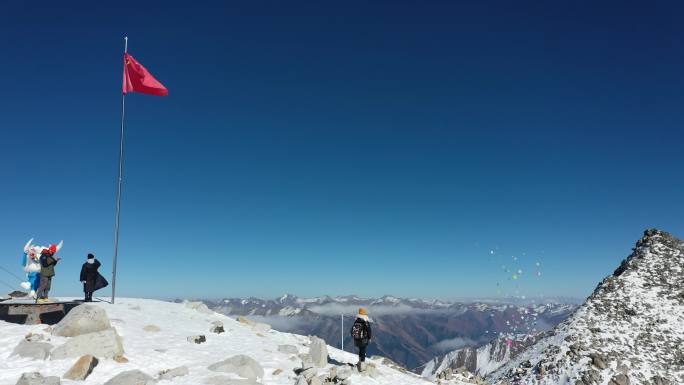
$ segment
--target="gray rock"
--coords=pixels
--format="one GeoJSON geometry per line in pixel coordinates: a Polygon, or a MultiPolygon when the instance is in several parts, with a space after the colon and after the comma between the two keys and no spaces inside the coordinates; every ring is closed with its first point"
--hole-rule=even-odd
{"type": "Polygon", "coordinates": [[[264,377],[264,371],[261,365],[257,361],[250,357],[245,355],[236,355],[223,361],[217,362],[209,366],[208,369],[212,371],[221,372],[234,373],[245,378],[254,380],[264,377]]]}
{"type": "Polygon", "coordinates": [[[48,377],[44,377],[38,372],[31,372],[29,373],[23,373],[16,384],[17,385],[60,385],[61,383],[59,377],[53,376],[48,377]]]}
{"type": "Polygon", "coordinates": [[[624,374],[617,374],[610,380],[609,385],[630,385],[630,381],[628,377],[624,374]]]}
{"type": "Polygon", "coordinates": [[[111,328],[111,324],[106,312],[103,308],[96,306],[83,304],[72,309],[59,323],[54,326],[52,333],[58,336],[73,337],[85,334],[103,331],[111,328]]]}
{"type": "Polygon", "coordinates": [[[106,382],[104,385],[151,385],[157,382],[150,376],[143,372],[139,370],[131,370],[120,373],[106,382]]]}
{"type": "Polygon", "coordinates": [[[278,347],[278,351],[283,353],[290,354],[298,354],[298,349],[296,346],[292,345],[279,345],[278,347]]]}
{"type": "Polygon", "coordinates": [[[311,341],[309,353],[312,359],[315,366],[320,368],[326,366],[328,362],[328,354],[327,345],[324,340],[317,337],[311,337],[311,341]]]}
{"type": "Polygon", "coordinates": [[[222,322],[220,321],[214,321],[213,323],[212,321],[212,326],[209,331],[213,333],[220,334],[225,332],[224,326],[222,322]]]}
{"type": "Polygon", "coordinates": [[[299,357],[301,358],[302,362],[301,368],[305,369],[313,367],[314,367],[314,363],[310,355],[308,354],[300,354],[299,357]]]}
{"type": "Polygon", "coordinates": [[[317,370],[315,367],[311,367],[300,372],[300,375],[307,379],[307,381],[311,379],[317,374],[317,370]]]}
{"type": "Polygon", "coordinates": [[[99,362],[98,359],[91,355],[86,355],[79,358],[75,364],[63,375],[63,378],[75,381],[82,381],[86,379],[92,372],[99,362]]]}
{"type": "Polygon", "coordinates": [[[673,382],[667,379],[660,376],[656,376],[652,377],[651,381],[653,384],[654,385],[671,385],[674,383],[673,382]]]}
{"type": "Polygon", "coordinates": [[[348,367],[342,367],[337,369],[337,378],[341,380],[347,379],[351,377],[352,373],[352,370],[348,367]]]}
{"type": "Polygon", "coordinates": [[[52,353],[50,358],[53,360],[58,359],[73,358],[85,355],[91,355],[102,358],[113,358],[124,355],[124,351],[121,338],[113,327],[104,331],[80,335],[69,339],[66,343],[56,348],[52,353]]]}
{"type": "Polygon", "coordinates": [[[308,385],[308,382],[304,376],[299,376],[296,381],[295,384],[296,385],[308,385]]]}
{"type": "Polygon", "coordinates": [[[43,342],[30,342],[24,339],[15,347],[10,356],[17,356],[25,358],[32,358],[38,360],[44,360],[48,358],[53,347],[51,344],[43,342]]]}
{"type": "Polygon", "coordinates": [[[598,368],[602,370],[606,368],[607,366],[605,362],[605,358],[601,355],[597,353],[593,353],[588,356],[592,359],[592,364],[598,368]]]}
{"type": "Polygon", "coordinates": [[[601,382],[601,377],[599,372],[595,370],[591,369],[583,373],[581,378],[584,383],[584,384],[589,385],[597,384],[601,382]]]}
{"type": "Polygon", "coordinates": [[[309,380],[309,385],[323,385],[323,381],[318,377],[314,377],[309,380]]]}
{"type": "Polygon", "coordinates": [[[194,335],[196,336],[191,336],[187,337],[187,341],[193,343],[200,344],[206,342],[206,337],[203,335],[194,335]]]}
{"type": "Polygon", "coordinates": [[[173,378],[178,377],[185,376],[189,374],[189,369],[185,366],[181,366],[176,368],[164,370],[159,373],[159,379],[162,380],[169,380],[173,378]]]}

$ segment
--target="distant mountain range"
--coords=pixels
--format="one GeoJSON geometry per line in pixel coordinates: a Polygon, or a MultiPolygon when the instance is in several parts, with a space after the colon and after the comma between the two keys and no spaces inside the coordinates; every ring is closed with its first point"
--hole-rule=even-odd
{"type": "Polygon", "coordinates": [[[245,316],[271,324],[274,328],[285,332],[318,336],[326,340],[329,345],[340,347],[343,335],[346,351],[355,351],[348,331],[359,307],[367,308],[374,323],[374,340],[369,349],[369,353],[387,357],[413,371],[420,373],[425,365],[436,357],[453,350],[465,347],[478,347],[486,344],[502,335],[532,335],[551,328],[566,318],[576,308],[575,304],[552,299],[511,303],[501,300],[445,301],[384,296],[380,298],[365,298],[350,296],[303,298],[288,294],[276,299],[242,298],[229,298],[218,300],[203,300],[213,311],[232,316],[245,316]],[[341,334],[341,317],[344,313],[345,331],[341,334]]]}

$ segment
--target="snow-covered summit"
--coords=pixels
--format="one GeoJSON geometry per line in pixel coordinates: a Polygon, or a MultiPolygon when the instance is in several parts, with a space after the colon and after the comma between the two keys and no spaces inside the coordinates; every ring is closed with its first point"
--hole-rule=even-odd
{"type": "Polygon", "coordinates": [[[636,245],[632,254],[622,262],[613,274],[604,279],[583,305],[570,317],[556,327],[548,337],[542,339],[526,351],[516,357],[490,377],[491,381],[505,380],[513,384],[627,385],[631,384],[664,385],[684,384],[684,242],[663,231],[652,229],[646,231],[636,245]]]}
{"type": "MultiPolygon", "coordinates": [[[[299,379],[295,372],[301,369],[313,347],[315,338],[278,332],[245,319],[241,322],[209,310],[200,303],[174,303],[143,299],[119,299],[116,304],[96,303],[91,305],[105,310],[109,321],[122,340],[125,358],[102,358],[89,377],[79,382],[62,379],[61,384],[103,384],[122,372],[140,370],[162,384],[252,384],[256,382],[240,382],[239,374],[218,372],[211,369],[212,365],[238,355],[245,355],[255,360],[263,369],[263,375],[256,380],[261,384],[293,385],[299,379]],[[173,368],[177,377],[159,374],[173,368]],[[218,334],[212,331],[220,323],[224,332],[218,334]],[[207,341],[197,344],[202,340],[194,337],[204,335],[207,341]]],[[[23,373],[38,372],[45,377],[62,377],[74,364],[77,358],[56,359],[50,356],[46,360],[14,355],[15,348],[29,339],[49,344],[48,353],[79,337],[61,337],[51,333],[53,328],[46,325],[18,325],[0,321],[0,385],[15,385],[23,373]]],[[[426,380],[398,368],[382,358],[374,358],[369,361],[376,367],[372,375],[349,370],[347,363],[357,363],[356,355],[327,346],[330,362],[317,369],[317,376],[324,377],[332,371],[349,371],[349,383],[356,385],[427,385],[426,380]]]]}

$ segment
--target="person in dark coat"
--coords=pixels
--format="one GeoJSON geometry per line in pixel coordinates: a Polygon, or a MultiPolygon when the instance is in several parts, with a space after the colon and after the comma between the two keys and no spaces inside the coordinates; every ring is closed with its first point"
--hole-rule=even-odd
{"type": "Polygon", "coordinates": [[[359,312],[350,332],[355,344],[359,350],[359,361],[357,365],[360,372],[362,369],[362,363],[365,362],[366,350],[372,338],[372,332],[369,318],[366,309],[360,307],[359,312]]]}
{"type": "Polygon", "coordinates": [[[96,286],[96,282],[99,276],[98,269],[102,264],[95,258],[93,254],[87,254],[87,261],[83,264],[80,275],[80,281],[84,284],[85,302],[92,302],[93,291],[97,290],[96,286]]]}

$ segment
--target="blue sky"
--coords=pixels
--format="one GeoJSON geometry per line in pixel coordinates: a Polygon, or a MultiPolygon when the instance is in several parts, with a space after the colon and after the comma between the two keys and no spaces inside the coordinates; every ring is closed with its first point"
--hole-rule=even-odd
{"type": "MultiPolygon", "coordinates": [[[[30,236],[42,244],[65,240],[54,291],[57,295],[79,295],[78,271],[88,251],[100,257],[106,277],[111,271],[123,36],[129,35],[129,51],[171,90],[166,98],[135,94],[128,96],[126,157],[118,295],[145,297],[200,297],[346,294],[419,296],[444,298],[519,295],[561,295],[583,297],[627,255],[645,228],[658,227],[684,237],[683,167],[684,33],[680,23],[683,7],[676,3],[574,2],[279,2],[273,1],[108,3],[11,1],[0,4],[0,25],[4,52],[0,123],[0,265],[20,272],[21,247],[30,236]],[[524,270],[519,280],[511,277],[518,269],[524,270]]],[[[0,280],[14,285],[16,279],[0,271],[0,280]]]]}

